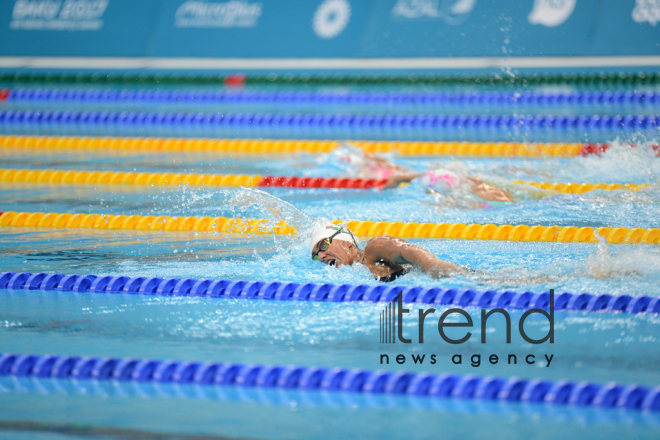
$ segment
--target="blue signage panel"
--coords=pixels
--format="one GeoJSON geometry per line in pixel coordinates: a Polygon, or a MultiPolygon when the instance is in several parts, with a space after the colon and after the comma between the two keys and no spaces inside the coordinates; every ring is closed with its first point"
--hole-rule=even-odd
{"type": "Polygon", "coordinates": [[[335,0],[317,1],[245,0],[213,1],[197,0],[169,0],[164,3],[153,40],[153,49],[149,54],[153,56],[218,57],[251,57],[266,58],[289,57],[351,57],[357,55],[365,24],[369,22],[370,2],[366,1],[335,0]]]}
{"type": "Polygon", "coordinates": [[[374,57],[412,57],[537,56],[575,55],[588,54],[588,40],[593,28],[598,4],[598,0],[585,0],[515,1],[461,0],[391,0],[374,2],[371,24],[366,30],[361,56],[374,57]]]}
{"type": "Polygon", "coordinates": [[[249,58],[317,58],[478,57],[604,55],[656,55],[660,53],[660,0],[324,0],[4,0],[0,4],[0,56],[83,56],[249,58]]]}
{"type": "Polygon", "coordinates": [[[660,55],[660,0],[638,0],[634,1],[610,0],[603,0],[597,26],[593,36],[591,53],[595,55],[660,55]]]}
{"type": "Polygon", "coordinates": [[[155,0],[132,0],[128,1],[106,0],[5,0],[0,3],[0,54],[14,56],[145,56],[147,43],[152,33],[159,2],[155,0]]]}

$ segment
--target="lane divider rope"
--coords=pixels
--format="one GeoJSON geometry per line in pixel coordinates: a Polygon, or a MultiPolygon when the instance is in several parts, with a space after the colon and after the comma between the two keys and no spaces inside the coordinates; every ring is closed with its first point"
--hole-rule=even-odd
{"type": "MultiPolygon", "coordinates": [[[[108,171],[73,170],[13,169],[0,168],[0,182],[21,183],[37,183],[57,185],[83,185],[114,184],[144,186],[177,186],[182,185],[216,187],[280,187],[303,188],[335,188],[360,189],[379,188],[387,183],[387,179],[365,179],[277,176],[270,176],[231,174],[164,173],[108,171]]],[[[594,190],[615,190],[624,189],[634,191],[649,187],[649,184],[611,184],[531,182],[515,180],[511,183],[530,185],[540,189],[551,190],[566,194],[579,194],[594,190]]]]}
{"type": "Polygon", "coordinates": [[[621,410],[652,412],[660,412],[660,386],[650,389],[643,386],[612,383],[603,385],[591,382],[552,381],[544,379],[507,378],[488,376],[377,371],[357,369],[253,365],[234,363],[195,362],[128,358],[103,358],[70,356],[5,354],[0,356],[0,376],[29,377],[145,383],[143,382],[299,390],[304,391],[404,395],[417,398],[451,398],[494,401],[505,403],[525,403],[604,408],[617,408],[621,410]]]}
{"type": "Polygon", "coordinates": [[[254,234],[295,235],[297,231],[282,221],[272,222],[262,219],[253,220],[248,219],[217,217],[178,217],[147,215],[78,214],[62,213],[51,213],[5,212],[0,215],[0,226],[9,227],[64,228],[141,230],[216,232],[254,234]]]}
{"type": "Polygon", "coordinates": [[[215,90],[194,91],[190,90],[114,89],[95,89],[20,88],[0,90],[0,96],[7,96],[3,99],[10,102],[50,102],[79,104],[118,103],[127,103],[131,102],[164,104],[168,103],[225,104],[249,103],[253,104],[284,103],[288,105],[304,104],[329,105],[412,105],[432,107],[443,106],[552,106],[641,105],[653,106],[660,105],[660,94],[652,91],[643,92],[627,91],[597,91],[554,93],[530,92],[356,92],[283,91],[215,90]]]}
{"type": "Polygon", "coordinates": [[[60,111],[0,110],[0,127],[28,126],[33,127],[44,126],[119,127],[144,128],[177,127],[193,129],[218,128],[279,128],[303,130],[308,129],[366,130],[379,132],[391,130],[397,130],[434,132],[448,130],[504,130],[508,132],[524,130],[563,131],[591,131],[618,132],[622,130],[643,130],[656,131],[660,126],[660,115],[599,115],[587,116],[559,115],[527,115],[523,116],[501,115],[448,115],[430,114],[426,115],[356,114],[293,114],[251,113],[182,112],[86,111],[60,111]]]}
{"type": "MultiPolygon", "coordinates": [[[[513,180],[512,183],[529,185],[541,189],[555,191],[564,194],[580,194],[596,190],[603,190],[612,191],[625,189],[631,191],[638,191],[644,188],[649,188],[651,184],[637,184],[625,183],[627,184],[615,183],[608,184],[606,183],[567,183],[545,182],[537,182],[517,180],[513,180]]],[[[2,178],[0,173],[0,175],[0,181],[2,178]]]]}
{"type": "MultiPolygon", "coordinates": [[[[512,310],[524,310],[532,308],[548,309],[550,296],[548,292],[519,292],[508,290],[482,290],[438,287],[373,285],[325,284],[267,281],[197,279],[188,278],[143,277],[88,275],[66,275],[57,273],[0,272],[0,289],[9,289],[23,291],[50,291],[109,294],[131,294],[165,296],[187,296],[217,298],[292,301],[390,303],[401,292],[404,303],[481,308],[500,308],[512,310]]],[[[660,297],[580,293],[561,292],[554,295],[554,307],[556,311],[660,314],[660,297]]]]}
{"type": "Polygon", "coordinates": [[[506,85],[524,84],[526,86],[552,84],[569,84],[581,86],[596,86],[601,89],[604,85],[621,86],[630,86],[653,85],[660,83],[660,75],[654,71],[643,72],[581,73],[534,73],[530,74],[520,73],[512,77],[499,75],[472,74],[454,75],[427,73],[420,74],[410,73],[405,75],[359,74],[316,74],[282,73],[270,72],[266,74],[232,74],[186,73],[142,72],[138,73],[105,71],[69,72],[58,70],[45,70],[40,69],[27,72],[22,71],[10,72],[0,72],[0,81],[53,83],[81,83],[87,86],[91,83],[124,84],[136,83],[155,84],[223,84],[229,86],[238,86],[254,84],[317,84],[321,85],[332,84],[440,84],[469,84],[482,86],[491,84],[506,85]]]}
{"type": "MultiPolygon", "coordinates": [[[[216,139],[174,138],[94,137],[27,136],[12,135],[0,135],[0,148],[10,148],[44,150],[84,150],[162,152],[214,152],[256,154],[303,152],[310,153],[328,153],[341,145],[341,141],[323,140],[216,139]]],[[[450,155],[473,156],[521,156],[528,157],[551,156],[576,156],[582,154],[596,154],[608,146],[596,144],[585,150],[585,144],[575,143],[553,144],[454,142],[437,142],[349,141],[354,145],[360,147],[367,153],[387,153],[395,150],[402,155],[450,155]]]]}
{"type": "MultiPolygon", "coordinates": [[[[342,141],[332,140],[291,140],[245,139],[172,138],[112,137],[23,136],[19,135],[0,135],[0,148],[9,148],[44,151],[73,150],[129,151],[144,152],[211,152],[253,154],[265,154],[303,152],[314,154],[330,152],[341,145],[342,141]]],[[[395,151],[401,155],[440,155],[490,157],[566,157],[599,155],[611,148],[608,144],[485,142],[436,142],[414,141],[373,141],[356,140],[347,142],[363,149],[367,153],[386,153],[395,151]]],[[[652,145],[651,148],[660,156],[660,145],[652,145]]]]}
{"type": "MultiPolygon", "coordinates": [[[[612,244],[656,244],[660,242],[660,228],[646,229],[642,228],[574,227],[544,226],[479,224],[419,223],[356,221],[347,221],[347,226],[357,236],[363,237],[388,236],[406,238],[437,238],[479,240],[494,240],[540,242],[597,242],[596,233],[612,244]]],[[[257,220],[217,217],[184,217],[99,214],[23,212],[8,211],[0,214],[0,227],[70,228],[103,229],[224,232],[287,235],[298,234],[294,228],[281,221],[274,226],[267,220],[261,219],[257,220]]],[[[342,220],[334,220],[336,224],[342,220]]]]}
{"type": "Polygon", "coordinates": [[[0,182],[80,185],[114,184],[144,186],[177,186],[182,185],[216,187],[270,187],[362,189],[379,188],[387,183],[387,179],[362,179],[280,176],[270,176],[231,174],[164,173],[73,170],[10,169],[0,169],[0,182]]]}

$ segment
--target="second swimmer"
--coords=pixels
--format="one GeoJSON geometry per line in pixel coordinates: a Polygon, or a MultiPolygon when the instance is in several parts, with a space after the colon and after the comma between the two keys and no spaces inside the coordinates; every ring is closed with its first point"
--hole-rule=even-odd
{"type": "Polygon", "coordinates": [[[505,190],[484,182],[480,177],[470,176],[469,171],[465,165],[456,161],[437,166],[425,173],[412,172],[382,157],[369,153],[365,153],[359,148],[347,144],[336,149],[330,154],[330,158],[338,163],[348,175],[355,178],[372,179],[388,179],[383,189],[395,188],[403,183],[417,182],[430,193],[436,196],[457,199],[465,199],[470,207],[479,208],[492,208],[516,202],[511,194],[505,190]]]}

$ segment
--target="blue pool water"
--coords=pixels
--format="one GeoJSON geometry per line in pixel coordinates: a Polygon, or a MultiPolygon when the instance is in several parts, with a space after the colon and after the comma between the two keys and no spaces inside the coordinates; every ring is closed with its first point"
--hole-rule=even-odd
{"type": "MultiPolygon", "coordinates": [[[[644,314],[555,312],[555,344],[532,345],[523,340],[515,327],[510,345],[505,342],[503,323],[494,318],[486,326],[487,344],[480,344],[481,330],[476,326],[468,343],[454,347],[441,341],[435,331],[436,320],[426,320],[426,344],[378,345],[380,303],[331,303],[29,291],[0,290],[0,353],[24,353],[355,368],[418,372],[470,374],[659,386],[660,382],[660,316],[644,314]],[[395,363],[397,354],[436,354],[437,364],[395,363]],[[518,364],[488,364],[489,355],[517,355],[518,364]],[[455,353],[464,357],[462,366],[450,362],[455,353]],[[482,363],[475,368],[468,359],[480,354],[482,363]],[[530,366],[522,359],[532,353],[538,361],[530,366]],[[390,364],[380,363],[380,354],[389,354],[390,364]],[[553,355],[550,366],[543,356],[553,355]]],[[[559,431],[562,438],[658,438],[660,418],[655,414],[589,408],[333,393],[86,381],[0,376],[0,438],[345,438],[556,438],[559,431]]],[[[614,146],[600,157],[505,159],[386,156],[400,165],[421,172],[458,158],[476,175],[510,190],[518,203],[503,208],[474,210],[443,204],[415,184],[388,191],[271,188],[263,192],[238,188],[91,186],[52,186],[0,183],[0,211],[65,212],[284,219],[302,231],[318,218],[354,220],[660,228],[659,161],[647,144],[658,143],[653,133],[634,131],[621,136],[601,133],[587,140],[612,142],[614,146]],[[606,191],[561,195],[510,182],[515,179],[530,181],[650,184],[640,191],[606,191]],[[636,149],[622,144],[632,138],[642,145],[636,149]]],[[[327,283],[377,284],[364,267],[326,267],[309,259],[309,250],[301,237],[177,232],[2,228],[0,232],[0,271],[9,271],[327,283]]],[[[411,239],[441,258],[476,269],[473,274],[436,280],[415,271],[396,281],[396,285],[573,292],[660,296],[660,250],[657,245],[607,245],[603,243],[553,243],[411,239]]],[[[0,168],[19,168],[258,174],[337,177],[348,171],[328,156],[306,155],[255,157],[219,155],[16,151],[0,150],[0,168]]],[[[547,320],[534,316],[526,323],[530,336],[541,337],[548,331],[547,320]]],[[[314,108],[251,106],[230,111],[320,111],[314,108]]],[[[417,108],[356,107],[355,112],[417,112],[417,108]]],[[[492,133],[455,132],[452,139],[493,138],[492,133]]],[[[159,134],[118,126],[112,135],[159,134]]],[[[524,139],[541,142],[557,134],[528,132],[524,139]]],[[[580,114],[618,112],[604,106],[578,109],[580,114]]],[[[3,126],[2,131],[41,133],[36,127],[3,126]]],[[[264,133],[244,128],[230,136],[260,137],[264,133]]],[[[647,106],[622,109],[637,114],[654,114],[647,106]]],[[[81,104],[61,103],[50,109],[79,109],[81,104]]],[[[20,104],[21,109],[46,110],[33,102],[20,104]]],[[[342,138],[347,134],[338,130],[317,137],[342,138]]],[[[105,110],[145,110],[116,104],[105,110]]],[[[586,138],[583,132],[560,139],[564,141],[586,138]]],[[[468,309],[475,322],[480,321],[480,310],[468,309]]],[[[559,108],[557,114],[574,114],[575,108],[559,108]]],[[[413,322],[420,305],[409,305],[413,322]]],[[[517,323],[523,312],[512,311],[512,322],[517,323]]],[[[525,108],[525,112],[542,113],[549,109],[525,108]]],[[[486,114],[494,109],[467,109],[486,114]]]]}
{"type": "Polygon", "coordinates": [[[153,397],[133,390],[102,390],[70,395],[66,390],[67,384],[56,384],[65,390],[50,393],[25,391],[7,394],[14,405],[3,410],[3,417],[14,420],[11,426],[19,426],[27,413],[38,413],[43,422],[36,427],[52,431],[39,435],[33,424],[28,436],[19,436],[19,431],[4,430],[3,439],[46,439],[79,438],[100,437],[103,429],[114,428],[121,438],[146,438],[154,433],[165,433],[159,438],[205,438],[218,439],[247,437],[285,439],[349,438],[357,433],[362,437],[379,438],[383,437],[425,439],[435,438],[439,435],[455,438],[467,436],[488,437],[495,432],[505,438],[533,435],[537,438],[556,438],[558,430],[562,430],[562,438],[579,439],[594,436],[605,438],[653,438],[657,428],[656,419],[636,414],[602,413],[581,409],[555,411],[544,408],[469,402],[453,402],[425,408],[403,398],[358,400],[278,393],[266,391],[255,395],[243,395],[240,391],[224,390],[207,398],[186,398],[186,390],[168,390],[153,397]],[[129,427],[121,424],[128,418],[132,419],[129,427]],[[87,426],[81,424],[81,420],[87,421],[87,426]]]}

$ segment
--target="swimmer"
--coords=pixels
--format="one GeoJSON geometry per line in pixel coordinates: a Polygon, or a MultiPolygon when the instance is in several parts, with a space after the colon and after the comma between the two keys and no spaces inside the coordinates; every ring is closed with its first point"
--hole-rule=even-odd
{"type": "Polygon", "coordinates": [[[375,154],[365,153],[361,148],[348,144],[344,144],[334,150],[322,159],[323,163],[331,165],[338,166],[344,174],[352,178],[369,179],[387,179],[397,175],[409,173],[407,169],[397,165],[386,159],[375,154]]]}
{"type": "Polygon", "coordinates": [[[485,208],[490,208],[508,203],[513,203],[514,199],[509,192],[486,183],[480,178],[470,176],[466,166],[459,162],[452,162],[442,165],[426,173],[409,173],[396,175],[389,178],[383,189],[393,188],[402,183],[409,183],[415,179],[431,193],[439,195],[459,195],[467,193],[474,197],[479,206],[485,208]]]}
{"type": "Polygon", "coordinates": [[[513,198],[509,192],[486,183],[481,178],[469,176],[469,172],[465,165],[456,161],[444,165],[440,164],[428,172],[424,173],[412,172],[382,157],[369,153],[365,153],[359,148],[346,143],[329,154],[331,161],[339,164],[347,175],[354,178],[371,179],[388,179],[383,189],[395,188],[403,183],[409,183],[416,180],[430,193],[436,196],[450,196],[455,199],[462,198],[466,195],[473,199],[470,205],[477,208],[490,208],[514,202],[513,198]]]}
{"type": "Polygon", "coordinates": [[[434,278],[438,278],[467,272],[469,269],[441,260],[429,251],[396,238],[383,236],[374,238],[367,242],[362,251],[358,241],[350,230],[343,226],[326,223],[317,227],[314,231],[309,242],[312,258],[332,266],[352,265],[358,263],[366,266],[379,282],[391,282],[416,268],[434,278]]]}

